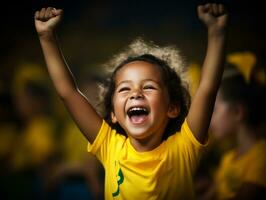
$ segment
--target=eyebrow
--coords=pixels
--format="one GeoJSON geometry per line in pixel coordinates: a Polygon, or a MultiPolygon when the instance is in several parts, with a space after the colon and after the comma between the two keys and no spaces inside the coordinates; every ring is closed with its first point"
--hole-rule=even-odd
{"type": "MultiPolygon", "coordinates": [[[[149,82],[150,81],[155,83],[161,86],[161,84],[153,79],[145,79],[141,81],[142,83],[145,82],[149,82]]],[[[133,82],[130,80],[125,80],[123,81],[122,81],[118,84],[115,86],[117,87],[122,84],[127,83],[133,82]]]]}

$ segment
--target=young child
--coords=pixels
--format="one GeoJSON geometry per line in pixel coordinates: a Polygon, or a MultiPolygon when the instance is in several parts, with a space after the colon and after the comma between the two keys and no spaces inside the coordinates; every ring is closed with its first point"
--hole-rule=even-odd
{"type": "Polygon", "coordinates": [[[265,90],[260,86],[251,82],[247,83],[244,77],[239,73],[235,71],[229,71],[228,75],[223,79],[217,97],[214,111],[210,127],[213,134],[218,141],[230,136],[235,142],[234,147],[223,155],[219,166],[215,174],[214,182],[202,199],[225,199],[265,199],[266,185],[266,158],[265,153],[266,149],[265,130],[265,90]]]}
{"type": "Polygon", "coordinates": [[[50,76],[59,95],[80,129],[89,142],[88,150],[97,156],[104,166],[105,170],[105,199],[193,199],[192,175],[197,163],[199,151],[206,142],[208,129],[216,96],[223,70],[225,45],[225,28],[227,20],[227,12],[222,4],[207,4],[198,6],[198,15],[208,29],[208,41],[207,54],[203,66],[203,70],[200,85],[189,109],[188,101],[185,101],[187,92],[184,88],[180,77],[167,61],[149,53],[127,58],[117,65],[110,78],[106,94],[104,98],[105,114],[104,119],[99,115],[78,89],[71,73],[57,44],[55,29],[62,17],[63,11],[55,8],[44,8],[35,13],[35,24],[50,76]]]}

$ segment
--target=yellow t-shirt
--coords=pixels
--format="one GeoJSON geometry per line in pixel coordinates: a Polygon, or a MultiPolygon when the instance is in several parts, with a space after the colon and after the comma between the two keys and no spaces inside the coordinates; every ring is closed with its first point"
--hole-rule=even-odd
{"type": "Polygon", "coordinates": [[[160,199],[183,199],[193,199],[194,197],[192,178],[194,170],[198,162],[199,152],[203,145],[198,142],[190,130],[186,121],[183,124],[180,132],[173,135],[163,142],[156,148],[151,151],[145,152],[137,152],[131,144],[128,138],[120,134],[116,134],[116,130],[112,129],[104,120],[101,127],[101,128],[93,144],[88,144],[88,151],[96,155],[103,165],[105,169],[105,200],[116,199],[138,200],[143,199],[147,200],[160,199]]]}
{"type": "Polygon", "coordinates": [[[235,196],[238,190],[244,182],[254,183],[262,186],[266,188],[266,153],[265,155],[266,149],[266,140],[261,140],[254,145],[246,154],[237,159],[235,159],[236,154],[235,150],[230,151],[224,155],[222,159],[221,164],[217,171],[216,175],[217,195],[218,199],[225,199],[230,198],[235,196]]]}

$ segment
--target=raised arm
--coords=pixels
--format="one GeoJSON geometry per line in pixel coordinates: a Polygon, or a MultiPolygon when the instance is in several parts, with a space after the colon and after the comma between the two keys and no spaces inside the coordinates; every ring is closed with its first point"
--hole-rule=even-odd
{"type": "Polygon", "coordinates": [[[35,25],[39,38],[49,74],[56,90],[58,94],[63,101],[66,107],[72,116],[74,120],[86,138],[92,143],[96,137],[97,133],[100,128],[102,119],[101,118],[87,100],[85,96],[81,94],[81,93],[78,89],[71,72],[65,61],[65,60],[60,50],[55,33],[55,29],[60,22],[63,14],[63,10],[47,7],[49,8],[43,8],[35,13],[35,25]]]}
{"type": "Polygon", "coordinates": [[[207,4],[198,6],[198,15],[201,21],[206,25],[208,32],[208,42],[206,56],[203,64],[201,78],[200,83],[192,102],[188,115],[187,120],[190,127],[196,138],[203,144],[207,138],[208,130],[212,114],[216,96],[219,86],[223,71],[224,66],[225,48],[225,29],[227,22],[228,15],[224,5],[220,4],[207,4]]]}

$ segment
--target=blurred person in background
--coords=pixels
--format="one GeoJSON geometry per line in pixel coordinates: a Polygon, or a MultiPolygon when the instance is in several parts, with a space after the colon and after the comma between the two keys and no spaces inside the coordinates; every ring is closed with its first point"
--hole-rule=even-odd
{"type": "MultiPolygon", "coordinates": [[[[99,200],[104,198],[103,191],[104,171],[99,161],[93,156],[85,150],[88,144],[87,140],[80,132],[80,131],[74,122],[67,116],[62,128],[58,144],[59,158],[57,161],[50,179],[49,184],[51,194],[50,198],[57,199],[62,199],[66,200],[75,198],[80,200],[84,199],[89,200],[87,199],[99,200]]],[[[96,109],[97,108],[98,100],[97,102],[98,85],[102,80],[102,78],[95,75],[85,75],[81,82],[80,89],[96,109]]]]}
{"type": "Polygon", "coordinates": [[[51,104],[50,99],[49,88],[47,88],[47,82],[42,79],[42,72],[38,65],[25,64],[25,65],[17,69],[14,78],[12,96],[15,107],[19,120],[19,125],[17,126],[15,142],[13,143],[12,150],[9,161],[9,167],[11,172],[9,180],[7,184],[9,187],[8,195],[10,199],[16,199],[20,198],[29,199],[43,199],[45,196],[45,178],[49,171],[50,161],[55,152],[55,130],[54,122],[51,116],[51,111],[49,108],[51,104]]]}
{"type": "Polygon", "coordinates": [[[228,136],[233,143],[233,148],[223,154],[219,165],[214,174],[213,182],[205,193],[200,195],[199,199],[265,199],[266,193],[266,162],[265,117],[265,86],[261,85],[239,72],[239,70],[231,69],[226,72],[217,96],[214,112],[212,118],[210,129],[216,140],[222,141],[228,136]]]}

